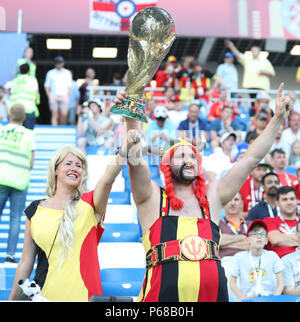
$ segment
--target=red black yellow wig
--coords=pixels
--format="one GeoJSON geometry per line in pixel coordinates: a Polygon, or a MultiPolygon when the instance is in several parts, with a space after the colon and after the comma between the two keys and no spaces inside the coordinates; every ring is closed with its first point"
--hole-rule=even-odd
{"type": "Polygon", "coordinates": [[[177,210],[182,209],[184,205],[183,201],[175,197],[175,191],[171,173],[170,162],[173,157],[175,152],[178,147],[185,145],[190,147],[196,155],[197,159],[198,169],[198,175],[193,183],[195,195],[198,200],[200,207],[207,208],[209,207],[208,201],[206,198],[206,189],[205,178],[204,173],[202,167],[202,158],[201,154],[197,151],[196,147],[191,144],[184,141],[185,140],[179,139],[180,142],[175,144],[163,155],[161,163],[160,168],[164,176],[165,182],[165,191],[167,195],[170,200],[170,205],[173,210],[177,210]]]}

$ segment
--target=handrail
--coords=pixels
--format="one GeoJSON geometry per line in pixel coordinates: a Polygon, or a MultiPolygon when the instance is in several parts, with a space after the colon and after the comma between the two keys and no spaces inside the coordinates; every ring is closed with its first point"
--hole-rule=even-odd
{"type": "MultiPolygon", "coordinates": [[[[102,103],[106,106],[111,104],[117,92],[125,89],[125,86],[88,86],[87,88],[89,92],[88,96],[89,100],[97,98],[102,103]]],[[[260,92],[260,90],[256,90],[252,89],[251,90],[239,88],[235,90],[227,90],[227,100],[237,104],[239,102],[246,107],[250,107],[251,103],[256,101],[256,98],[251,98],[249,94],[256,94],[260,92]],[[232,97],[232,94],[235,94],[235,97],[232,97]],[[243,97],[236,97],[240,95],[243,97]]],[[[144,91],[150,93],[152,99],[156,100],[160,100],[166,98],[163,96],[156,96],[152,94],[155,92],[164,92],[165,88],[163,87],[157,88],[147,87],[144,91]]],[[[270,95],[271,99],[275,99],[277,92],[276,88],[271,90],[265,91],[270,95]]],[[[296,96],[300,97],[300,90],[294,90],[296,96]]],[[[291,90],[284,90],[282,95],[286,95],[291,90]]],[[[216,101],[218,98],[212,98],[211,101],[216,101]]]]}

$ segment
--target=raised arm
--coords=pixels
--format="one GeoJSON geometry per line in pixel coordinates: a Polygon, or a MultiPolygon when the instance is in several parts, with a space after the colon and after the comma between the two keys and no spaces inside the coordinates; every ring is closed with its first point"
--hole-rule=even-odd
{"type": "Polygon", "coordinates": [[[233,43],[233,42],[229,40],[225,40],[225,43],[224,41],[226,48],[227,46],[229,50],[230,49],[232,53],[236,56],[237,59],[239,59],[241,54],[242,54],[233,43]]]}
{"type": "Polygon", "coordinates": [[[213,200],[212,204],[216,207],[213,212],[214,221],[219,220],[220,212],[223,207],[230,201],[239,190],[243,183],[252,171],[265,156],[269,151],[278,132],[282,123],[287,117],[290,111],[291,107],[289,103],[289,97],[283,97],[282,94],[285,84],[281,83],[277,93],[275,110],[275,114],[261,135],[252,143],[242,159],[236,163],[226,175],[217,182],[211,185],[211,188],[209,194],[209,199],[213,200]]]}
{"type": "MultiPolygon", "coordinates": [[[[107,166],[105,171],[103,175],[97,183],[94,191],[93,198],[95,209],[95,215],[98,222],[101,222],[105,213],[108,200],[111,190],[113,184],[117,176],[118,176],[127,160],[127,150],[131,150],[132,143],[128,143],[127,137],[125,135],[122,146],[119,152],[107,166]]],[[[133,134],[137,134],[136,136],[136,140],[141,139],[137,131],[133,130],[133,134]]]]}
{"type": "MultiPolygon", "coordinates": [[[[133,145],[134,142],[138,143],[133,147],[132,151],[128,151],[129,155],[128,163],[129,169],[130,181],[133,197],[134,200],[137,206],[149,200],[151,196],[153,191],[153,187],[154,183],[152,183],[151,178],[149,166],[147,162],[142,158],[142,149],[141,142],[136,140],[137,132],[133,132],[133,130],[137,130],[139,124],[137,120],[130,118],[126,118],[124,125],[125,126],[124,133],[128,132],[127,133],[127,140],[133,145]]],[[[115,99],[115,103],[119,103],[126,100],[127,94],[125,91],[120,91],[115,99]]]]}

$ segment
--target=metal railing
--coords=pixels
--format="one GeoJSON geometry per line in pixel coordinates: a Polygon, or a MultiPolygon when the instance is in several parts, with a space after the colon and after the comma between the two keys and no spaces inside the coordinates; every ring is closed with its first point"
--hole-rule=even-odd
{"type": "MultiPolygon", "coordinates": [[[[88,96],[90,100],[97,98],[104,106],[113,106],[113,100],[118,92],[125,89],[125,86],[90,86],[87,88],[89,92],[88,96]]],[[[234,90],[227,90],[227,100],[231,101],[237,105],[242,105],[247,110],[251,104],[256,101],[256,98],[251,98],[249,94],[253,94],[257,95],[261,90],[255,90],[238,89],[234,90]]],[[[164,92],[165,88],[156,88],[149,87],[145,88],[146,98],[150,98],[156,100],[162,100],[166,98],[162,95],[155,95],[155,93],[160,92],[164,92]]],[[[275,100],[277,92],[278,90],[273,89],[266,91],[270,96],[271,100],[275,100]]],[[[300,90],[296,90],[295,93],[297,98],[298,98],[300,98],[300,90]]],[[[284,89],[283,94],[286,95],[289,91],[284,89]]],[[[216,101],[218,98],[212,98],[211,101],[216,101]]],[[[295,100],[299,103],[299,99],[295,100]]],[[[192,101],[197,103],[197,100],[192,101]]]]}

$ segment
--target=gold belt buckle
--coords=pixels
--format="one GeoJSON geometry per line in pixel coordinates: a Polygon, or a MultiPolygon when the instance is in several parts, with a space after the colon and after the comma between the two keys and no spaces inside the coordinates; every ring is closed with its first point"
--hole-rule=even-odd
{"type": "Polygon", "coordinates": [[[188,259],[192,261],[197,261],[201,260],[206,257],[207,253],[207,247],[206,243],[201,237],[194,235],[190,235],[181,240],[180,245],[180,249],[183,255],[188,259]]]}

